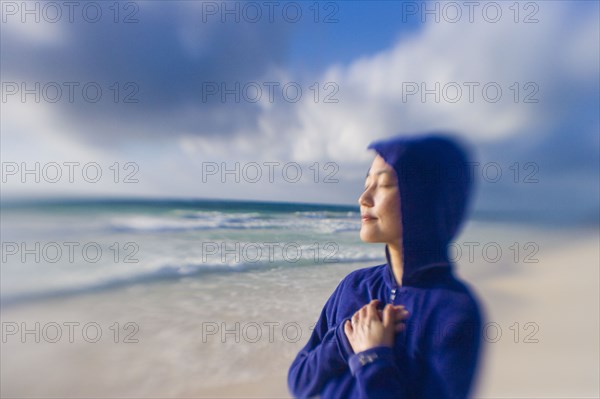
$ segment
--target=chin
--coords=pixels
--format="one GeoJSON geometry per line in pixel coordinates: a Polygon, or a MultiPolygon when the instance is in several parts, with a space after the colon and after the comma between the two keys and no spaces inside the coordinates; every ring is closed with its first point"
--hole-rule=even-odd
{"type": "Polygon", "coordinates": [[[360,238],[363,242],[372,243],[381,242],[381,241],[377,235],[372,232],[368,232],[361,229],[360,234],[360,238]]]}

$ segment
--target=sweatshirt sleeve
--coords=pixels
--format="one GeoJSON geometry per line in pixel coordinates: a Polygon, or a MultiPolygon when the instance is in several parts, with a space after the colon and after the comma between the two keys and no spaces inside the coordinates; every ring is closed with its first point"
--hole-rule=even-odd
{"type": "Polygon", "coordinates": [[[424,388],[424,398],[468,398],[476,375],[477,365],[480,354],[482,323],[480,311],[475,303],[471,302],[462,307],[461,312],[449,313],[439,319],[437,331],[434,335],[430,348],[428,367],[424,388]]]}
{"type": "Polygon", "coordinates": [[[326,382],[348,370],[348,358],[353,352],[344,332],[343,327],[345,320],[338,325],[335,324],[335,316],[344,281],[342,281],[327,301],[322,311],[308,342],[297,355],[288,372],[288,387],[293,396],[303,398],[319,395],[326,382]]]}
{"type": "Polygon", "coordinates": [[[404,369],[402,364],[398,364],[392,348],[384,346],[379,346],[358,353],[351,356],[349,363],[350,368],[353,375],[356,379],[361,398],[394,398],[399,399],[408,398],[409,387],[408,372],[404,369]]]}
{"type": "Polygon", "coordinates": [[[451,399],[468,397],[475,373],[479,352],[481,321],[478,311],[472,309],[459,314],[447,315],[437,323],[438,331],[430,336],[429,351],[425,355],[427,359],[426,369],[418,380],[409,380],[410,373],[396,359],[392,348],[380,346],[352,355],[349,361],[350,370],[356,379],[361,398],[412,398],[416,391],[419,398],[451,399]]]}

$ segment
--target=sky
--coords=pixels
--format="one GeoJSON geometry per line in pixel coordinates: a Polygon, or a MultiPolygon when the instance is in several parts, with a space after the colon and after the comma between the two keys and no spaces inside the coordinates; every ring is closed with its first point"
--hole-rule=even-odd
{"type": "Polygon", "coordinates": [[[1,94],[0,153],[2,160],[2,199],[99,197],[206,198],[356,204],[374,154],[366,148],[371,141],[396,135],[451,134],[470,148],[476,180],[474,209],[497,214],[531,215],[584,222],[598,219],[600,197],[599,2],[593,1],[481,2],[394,1],[300,2],[215,2],[154,0],[123,2],[1,2],[0,61],[1,94]]]}

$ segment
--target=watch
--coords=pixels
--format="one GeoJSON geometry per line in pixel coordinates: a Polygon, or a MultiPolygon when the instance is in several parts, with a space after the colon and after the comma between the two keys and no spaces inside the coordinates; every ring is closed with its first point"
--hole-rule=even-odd
{"type": "Polygon", "coordinates": [[[359,353],[357,356],[361,366],[363,366],[374,361],[378,358],[378,355],[376,353],[370,354],[359,353]]]}

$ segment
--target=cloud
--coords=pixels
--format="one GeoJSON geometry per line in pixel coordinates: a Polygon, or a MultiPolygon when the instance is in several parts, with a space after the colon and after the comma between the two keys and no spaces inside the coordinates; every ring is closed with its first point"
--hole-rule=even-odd
{"type": "Polygon", "coordinates": [[[588,129],[578,129],[578,135],[588,147],[590,136],[597,124],[598,50],[597,6],[588,15],[578,15],[577,24],[573,24],[569,4],[562,2],[542,4],[539,24],[516,24],[509,18],[497,23],[430,23],[420,34],[399,42],[392,48],[375,56],[357,60],[349,65],[332,67],[322,75],[321,81],[333,81],[339,85],[339,105],[316,104],[307,98],[295,109],[294,116],[301,124],[290,129],[300,148],[308,147],[307,141],[326,149],[326,155],[339,160],[354,160],[372,138],[396,133],[448,129],[459,132],[477,143],[499,142],[512,138],[517,141],[544,142],[558,140],[565,135],[556,131],[556,126],[585,124],[588,129]],[[462,91],[462,98],[453,104],[456,86],[462,91]],[[433,93],[421,98],[424,88],[438,93],[438,104],[433,93]],[[474,89],[473,102],[468,101],[469,81],[474,89]],[[493,102],[497,87],[501,88],[502,96],[498,102],[493,102]],[[407,89],[420,90],[417,94],[407,96],[407,89]],[[524,103],[528,95],[538,103],[524,103]],[[489,89],[488,96],[483,89],[487,83],[489,89]],[[348,142],[360,142],[353,146],[348,142]]]}
{"type": "Polygon", "coordinates": [[[65,14],[58,23],[36,22],[31,18],[24,24],[16,17],[11,17],[3,24],[2,55],[3,81],[27,82],[29,89],[38,83],[57,82],[63,91],[63,98],[54,107],[79,130],[78,137],[92,141],[95,145],[112,144],[120,137],[133,136],[141,139],[156,136],[170,136],[185,133],[201,135],[229,135],[241,126],[255,125],[258,108],[255,104],[243,103],[225,107],[219,95],[203,96],[207,86],[225,84],[229,89],[239,82],[255,81],[268,69],[281,65],[285,59],[289,32],[287,25],[264,21],[257,23],[223,23],[217,18],[205,19],[201,2],[143,2],[137,3],[136,23],[115,23],[109,6],[100,7],[104,16],[96,23],[85,23],[76,11],[73,24],[65,14]],[[86,83],[97,83],[103,93],[99,102],[87,101],[81,93],[86,83]],[[65,101],[68,89],[63,82],[75,82],[75,101],[65,101]],[[123,103],[128,96],[137,103],[123,103]]]}
{"type": "MultiPolygon", "coordinates": [[[[592,187],[592,195],[581,206],[597,203],[599,52],[598,3],[538,2],[537,23],[515,23],[507,7],[501,21],[492,24],[478,16],[473,23],[464,18],[458,23],[428,21],[422,28],[404,35],[391,47],[372,55],[359,57],[348,63],[333,64],[317,74],[297,76],[286,62],[287,52],[294,35],[302,33],[289,24],[199,23],[199,3],[140,2],[140,24],[73,24],[54,29],[52,40],[42,40],[39,33],[23,35],[3,28],[2,67],[4,80],[94,80],[103,83],[135,81],[139,86],[139,104],[52,104],[45,108],[52,121],[35,127],[14,120],[9,130],[3,127],[3,147],[26,129],[29,137],[49,135],[79,144],[82,155],[87,147],[108,158],[132,156],[146,167],[149,184],[138,186],[140,192],[192,196],[293,199],[322,198],[327,202],[353,203],[372,154],[365,150],[368,142],[385,136],[442,130],[458,133],[474,143],[480,162],[498,162],[509,175],[514,162],[535,162],[539,167],[540,184],[534,186],[512,185],[508,178],[481,193],[481,206],[509,208],[519,202],[525,208],[535,208],[537,200],[556,194],[569,199],[592,187]],[[274,185],[214,186],[212,190],[196,184],[202,161],[258,161],[337,162],[341,183],[333,186],[274,185]],[[264,90],[259,102],[237,101],[216,95],[202,102],[202,85],[207,82],[244,83],[255,82],[264,90]],[[295,102],[283,97],[282,86],[291,82],[300,87],[303,95],[295,102]],[[264,82],[278,82],[275,99],[269,101],[264,82]],[[567,179],[574,180],[567,193],[561,192],[567,179]],[[159,158],[162,168],[151,166],[159,158]]],[[[27,107],[20,120],[36,117],[35,107],[27,107]]],[[[13,147],[15,157],[26,147],[13,147]]],[[[42,151],[30,145],[29,154],[42,151]]]]}

